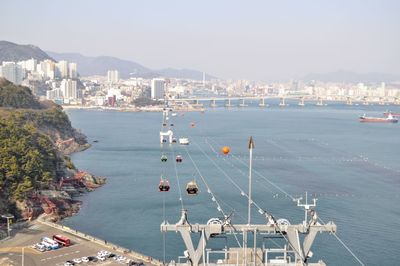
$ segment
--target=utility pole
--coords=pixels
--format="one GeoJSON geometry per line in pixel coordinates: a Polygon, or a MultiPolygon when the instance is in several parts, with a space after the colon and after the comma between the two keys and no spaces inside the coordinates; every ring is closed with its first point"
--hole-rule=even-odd
{"type": "MultiPolygon", "coordinates": [[[[253,139],[251,136],[248,143],[249,153],[250,153],[249,160],[249,183],[248,202],[248,223],[246,224],[250,225],[251,223],[251,206],[252,202],[251,198],[252,182],[252,152],[254,148],[254,144],[253,139]]],[[[248,242],[247,235],[247,231],[245,231],[244,233],[243,231],[243,235],[244,259],[244,265],[247,266],[247,240],[248,242]]]]}
{"type": "Polygon", "coordinates": [[[250,157],[249,155],[249,183],[248,202],[248,225],[252,224],[251,223],[251,206],[252,202],[251,198],[252,194],[252,152],[254,148],[254,144],[253,139],[254,138],[250,137],[248,145],[250,157]]]}

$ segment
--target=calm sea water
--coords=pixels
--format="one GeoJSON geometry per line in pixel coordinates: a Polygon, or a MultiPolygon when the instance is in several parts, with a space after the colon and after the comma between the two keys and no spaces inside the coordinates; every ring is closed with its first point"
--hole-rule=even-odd
{"type": "MultiPolygon", "coordinates": [[[[227,109],[221,108],[209,109],[204,113],[186,113],[172,119],[177,136],[188,136],[192,142],[187,148],[224,211],[229,213],[234,209],[233,223],[245,223],[247,215],[247,200],[221,171],[221,169],[244,190],[247,191],[247,165],[248,156],[247,143],[249,136],[253,136],[255,143],[253,168],[264,177],[254,174],[253,193],[255,202],[278,218],[287,218],[293,223],[301,223],[304,212],[288,197],[278,189],[267,182],[266,178],[291,195],[297,197],[307,192],[318,196],[317,212],[324,221],[334,221],[338,227],[338,235],[366,265],[397,265],[400,246],[400,124],[361,124],[356,118],[364,113],[380,116],[387,108],[400,113],[399,106],[355,106],[331,105],[324,107],[307,106],[302,108],[294,104],[286,108],[271,107],[267,108],[252,107],[227,109]],[[215,153],[224,145],[230,146],[232,156],[222,156],[215,153]]],[[[163,245],[160,223],[165,219],[172,223],[178,222],[181,207],[178,183],[183,191],[188,181],[195,179],[202,190],[198,196],[182,195],[184,207],[188,210],[190,223],[206,223],[209,218],[221,215],[183,147],[178,145],[163,150],[170,157],[167,163],[160,163],[161,152],[158,133],[161,123],[161,113],[128,113],[105,111],[69,110],[69,114],[74,126],[82,130],[88,137],[89,141],[98,140],[89,150],[73,155],[72,159],[78,168],[108,178],[105,186],[81,197],[83,205],[79,214],[64,221],[66,225],[137,251],[163,259],[163,245]],[[157,188],[161,173],[170,180],[171,190],[167,193],[158,193],[157,188]],[[177,165],[178,178],[174,170],[173,154],[183,154],[183,164],[177,165]]],[[[322,258],[328,265],[357,265],[356,261],[334,237],[328,234],[319,234],[312,249],[315,261],[322,258]]],[[[166,256],[168,260],[177,258],[185,250],[178,234],[173,232],[166,235],[166,256]]],[[[265,223],[265,219],[253,208],[253,222],[265,223]]],[[[223,240],[215,240],[214,247],[223,244],[223,240]]],[[[233,246],[237,245],[235,240],[230,238],[228,243],[233,246]]]]}

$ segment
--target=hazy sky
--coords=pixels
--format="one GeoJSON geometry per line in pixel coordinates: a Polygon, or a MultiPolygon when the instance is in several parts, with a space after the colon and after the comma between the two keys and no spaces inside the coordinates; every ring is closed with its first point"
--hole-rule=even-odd
{"type": "Polygon", "coordinates": [[[0,39],[25,44],[35,44],[45,50],[60,52],[77,52],[87,55],[109,55],[132,60],[151,68],[161,68],[168,67],[197,69],[225,78],[243,78],[263,80],[282,78],[295,78],[311,72],[327,72],[342,69],[364,72],[376,72],[400,73],[400,1],[336,0],[251,1],[217,0],[180,1],[164,0],[121,1],[115,0],[102,1],[98,0],[69,0],[61,1],[47,0],[29,1],[3,0],[0,4],[0,39]]]}

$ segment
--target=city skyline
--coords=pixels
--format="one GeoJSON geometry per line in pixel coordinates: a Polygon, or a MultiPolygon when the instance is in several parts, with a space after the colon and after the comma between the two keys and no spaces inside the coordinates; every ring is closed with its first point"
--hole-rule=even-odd
{"type": "Polygon", "coordinates": [[[263,80],[295,79],[311,73],[324,73],[344,69],[361,73],[376,72],[399,74],[400,64],[398,46],[400,42],[399,30],[400,20],[396,14],[400,4],[396,1],[323,1],[319,2],[307,1],[296,2],[282,1],[278,3],[254,1],[249,4],[227,1],[192,3],[173,1],[164,2],[160,1],[133,2],[123,1],[110,3],[87,1],[83,3],[77,1],[61,2],[24,2],[25,9],[17,1],[4,4],[0,22],[12,24],[14,27],[1,27],[0,34],[4,40],[25,44],[34,44],[47,51],[66,52],[76,52],[90,56],[106,55],[134,61],[154,69],[167,67],[196,69],[223,78],[263,80]],[[38,20],[36,16],[42,12],[46,13],[46,21],[38,20]]]}

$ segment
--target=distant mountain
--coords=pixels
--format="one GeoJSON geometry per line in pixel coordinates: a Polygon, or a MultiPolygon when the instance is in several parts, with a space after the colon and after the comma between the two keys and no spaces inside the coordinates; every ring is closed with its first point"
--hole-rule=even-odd
{"type": "Polygon", "coordinates": [[[55,60],[52,58],[38,47],[33,45],[21,45],[6,41],[0,41],[0,64],[4,61],[16,61],[27,60],[33,58],[39,60],[44,60],[46,59],[55,60]]]}
{"type": "MultiPolygon", "coordinates": [[[[78,71],[81,76],[102,75],[106,75],[108,70],[118,70],[122,78],[128,78],[131,76],[137,76],[150,78],[159,77],[169,77],[202,80],[203,76],[203,72],[195,70],[185,69],[176,69],[170,68],[154,70],[148,68],[135,62],[121,59],[109,56],[101,56],[95,57],[85,56],[78,53],[58,53],[47,51],[48,54],[57,60],[64,60],[78,63],[78,71]]],[[[206,79],[216,78],[206,74],[206,79]]]]}
{"type": "Polygon", "coordinates": [[[81,76],[102,75],[106,75],[108,70],[118,70],[122,78],[128,78],[131,72],[135,76],[150,76],[153,74],[151,70],[137,63],[130,61],[124,60],[117,58],[108,56],[104,56],[92,57],[82,55],[78,53],[60,53],[52,52],[48,51],[47,53],[57,60],[64,60],[72,62],[76,62],[78,66],[78,71],[81,76]]]}
{"type": "Polygon", "coordinates": [[[358,73],[350,71],[342,70],[338,70],[338,71],[326,73],[315,73],[304,76],[302,79],[308,81],[313,80],[327,82],[350,82],[354,83],[363,82],[387,82],[400,81],[400,74],[392,74],[375,72],[367,73],[358,73]]]}

